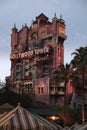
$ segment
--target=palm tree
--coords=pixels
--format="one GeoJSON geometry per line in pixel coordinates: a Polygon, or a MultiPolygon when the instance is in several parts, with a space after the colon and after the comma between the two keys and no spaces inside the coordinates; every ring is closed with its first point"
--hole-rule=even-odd
{"type": "Polygon", "coordinates": [[[73,65],[73,69],[74,67],[76,71],[79,72],[79,76],[81,73],[82,77],[82,87],[83,85],[82,90],[82,122],[86,121],[85,120],[84,111],[84,92],[85,78],[85,69],[87,65],[87,47],[80,47],[79,49],[75,49],[77,50],[73,53],[71,54],[74,55],[73,60],[72,59],[71,64],[73,65]]]}

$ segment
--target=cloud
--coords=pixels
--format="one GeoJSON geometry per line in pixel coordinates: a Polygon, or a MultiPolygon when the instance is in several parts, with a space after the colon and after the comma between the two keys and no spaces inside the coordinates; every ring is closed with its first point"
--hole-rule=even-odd
{"type": "Polygon", "coordinates": [[[2,62],[0,62],[0,79],[3,81],[5,81],[5,76],[9,76],[10,74],[10,61],[6,58],[2,59],[2,62]]]}
{"type": "Polygon", "coordinates": [[[80,39],[87,40],[87,35],[85,34],[83,34],[78,32],[77,31],[76,36],[80,38],[80,39]]]}
{"type": "Polygon", "coordinates": [[[7,35],[3,33],[1,33],[0,36],[0,48],[3,47],[9,47],[10,46],[9,42],[10,44],[10,36],[7,35]]]}

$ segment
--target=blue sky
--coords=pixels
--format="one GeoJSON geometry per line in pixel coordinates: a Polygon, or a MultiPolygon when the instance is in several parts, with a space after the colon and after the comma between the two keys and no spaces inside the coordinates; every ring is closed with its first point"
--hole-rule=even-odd
{"type": "Polygon", "coordinates": [[[49,18],[50,22],[54,16],[55,12],[58,19],[59,18],[62,13],[62,17],[65,21],[66,25],[66,32],[67,38],[64,44],[64,49],[65,47],[64,54],[64,63],[68,63],[71,61],[72,57],[71,58],[71,53],[75,51],[75,49],[80,47],[83,46],[87,46],[87,10],[86,12],[87,4],[87,0],[46,0],[0,0],[0,78],[3,82],[5,80],[5,76],[9,76],[10,74],[10,59],[9,59],[11,48],[10,49],[11,39],[11,30],[15,23],[19,31],[23,25],[27,24],[29,27],[31,24],[32,19],[35,20],[36,16],[43,12],[49,18]]]}

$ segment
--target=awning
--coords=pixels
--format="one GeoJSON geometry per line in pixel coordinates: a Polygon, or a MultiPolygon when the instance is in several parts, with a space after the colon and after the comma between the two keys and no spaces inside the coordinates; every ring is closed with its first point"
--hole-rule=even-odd
{"type": "Polygon", "coordinates": [[[60,126],[54,125],[54,124],[39,116],[31,113],[27,111],[22,107],[21,107],[19,104],[16,108],[11,111],[1,118],[0,119],[0,129],[5,130],[60,130],[61,128],[60,126]]]}
{"type": "Polygon", "coordinates": [[[67,130],[65,129],[70,130],[87,130],[87,122],[80,124],[76,123],[74,124],[70,127],[67,126],[62,129],[63,130],[67,130]]]}
{"type": "Polygon", "coordinates": [[[80,125],[74,129],[72,130],[87,130],[87,122],[85,123],[84,123],[80,125]]]}

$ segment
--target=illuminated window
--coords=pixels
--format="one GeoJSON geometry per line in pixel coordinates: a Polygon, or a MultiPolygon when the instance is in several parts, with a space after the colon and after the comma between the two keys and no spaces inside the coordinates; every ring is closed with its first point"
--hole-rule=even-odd
{"type": "Polygon", "coordinates": [[[41,87],[41,93],[43,93],[43,87],[41,87]]]}
{"type": "Polygon", "coordinates": [[[37,93],[40,94],[40,87],[37,88],[37,93]]]}

